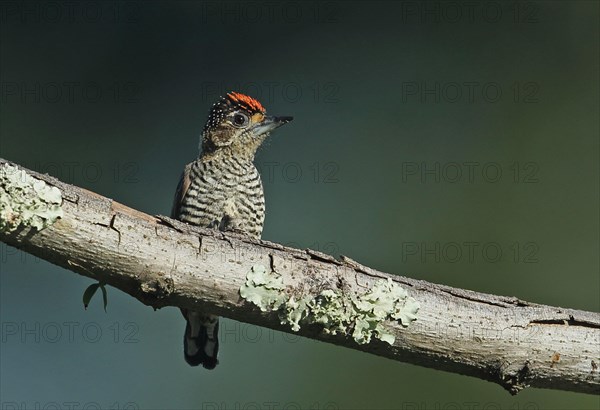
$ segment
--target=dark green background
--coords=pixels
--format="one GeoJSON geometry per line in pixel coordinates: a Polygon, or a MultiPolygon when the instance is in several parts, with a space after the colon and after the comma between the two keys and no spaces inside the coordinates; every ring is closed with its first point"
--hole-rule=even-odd
{"type": "MultiPolygon", "coordinates": [[[[599,311],[598,206],[599,64],[599,7],[597,1],[476,2],[288,2],[210,3],[188,2],[0,3],[1,157],[84,187],[151,214],[167,214],[182,166],[197,155],[198,138],[212,102],[231,88],[259,98],[271,114],[294,115],[294,122],[277,131],[257,155],[268,200],[264,239],[349,256],[377,269],[473,290],[514,296],[539,303],[599,311]],[[434,171],[422,177],[405,172],[416,166],[434,171]],[[467,242],[475,242],[473,258],[468,256],[467,242]],[[472,180],[464,163],[475,163],[472,180]],[[435,253],[410,253],[415,247],[435,253]],[[503,174],[494,182],[496,169],[503,174]]],[[[494,383],[422,368],[230,321],[222,320],[220,366],[213,373],[185,365],[182,355],[183,319],[175,308],[155,311],[111,288],[107,314],[97,298],[85,312],[80,297],[91,281],[2,245],[0,278],[2,331],[0,393],[3,406],[80,406],[159,408],[250,409],[316,408],[496,409],[599,408],[598,396],[530,389],[513,398],[494,383]]]]}

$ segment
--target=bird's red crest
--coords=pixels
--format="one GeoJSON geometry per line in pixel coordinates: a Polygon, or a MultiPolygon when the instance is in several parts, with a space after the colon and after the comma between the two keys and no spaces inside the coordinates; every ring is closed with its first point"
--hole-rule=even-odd
{"type": "Polygon", "coordinates": [[[230,92],[226,95],[229,99],[236,103],[247,107],[251,111],[255,111],[265,113],[266,111],[262,104],[253,98],[243,94],[235,92],[230,92]]]}

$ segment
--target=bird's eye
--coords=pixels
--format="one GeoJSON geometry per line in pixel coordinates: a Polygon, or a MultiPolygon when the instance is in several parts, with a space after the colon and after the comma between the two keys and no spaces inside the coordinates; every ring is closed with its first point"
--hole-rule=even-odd
{"type": "Polygon", "coordinates": [[[240,127],[245,126],[248,122],[248,118],[246,115],[239,113],[238,113],[234,115],[233,120],[233,124],[240,127]]]}

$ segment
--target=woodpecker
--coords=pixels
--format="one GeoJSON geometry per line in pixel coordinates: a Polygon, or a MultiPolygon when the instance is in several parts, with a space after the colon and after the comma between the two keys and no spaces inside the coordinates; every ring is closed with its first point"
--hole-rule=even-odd
{"type": "MultiPolygon", "coordinates": [[[[201,136],[201,150],[198,158],[186,166],[179,182],[174,201],[171,216],[175,219],[194,225],[226,231],[238,232],[257,238],[261,236],[265,214],[265,202],[261,179],[258,171],[253,163],[256,151],[273,130],[291,121],[293,117],[286,116],[282,117],[267,116],[264,107],[255,99],[237,92],[229,92],[226,96],[221,98],[213,105],[201,136]]],[[[180,309],[186,321],[184,337],[184,357],[187,363],[192,366],[202,365],[205,369],[214,369],[218,362],[218,317],[209,313],[180,309]]]]}

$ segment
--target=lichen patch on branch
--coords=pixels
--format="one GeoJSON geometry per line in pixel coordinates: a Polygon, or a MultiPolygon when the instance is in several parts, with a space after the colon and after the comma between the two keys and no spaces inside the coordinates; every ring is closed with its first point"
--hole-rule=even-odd
{"type": "Polygon", "coordinates": [[[267,272],[265,267],[261,265],[254,265],[246,276],[246,282],[240,289],[240,293],[243,298],[253,303],[257,306],[264,312],[271,310],[276,310],[286,302],[286,296],[283,292],[284,288],[283,282],[280,276],[267,272]]]}
{"type": "Polygon", "coordinates": [[[18,227],[32,227],[41,230],[53,224],[59,218],[63,216],[62,203],[62,196],[59,189],[33,177],[23,170],[9,164],[1,164],[0,169],[0,232],[6,233],[15,231],[18,227]]]}
{"type": "Polygon", "coordinates": [[[361,294],[345,293],[338,289],[325,289],[317,295],[293,295],[288,297],[281,277],[275,272],[269,272],[263,265],[254,265],[246,277],[246,282],[240,289],[240,295],[257,306],[263,311],[278,311],[282,324],[288,324],[294,332],[300,330],[300,322],[321,324],[325,333],[351,335],[357,344],[368,344],[373,337],[393,345],[395,338],[383,324],[387,321],[398,321],[405,327],[417,318],[419,304],[414,298],[410,297],[404,289],[389,278],[379,280],[366,292],[361,294]]]}

